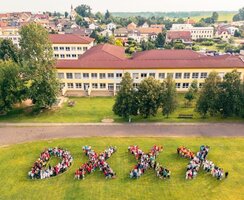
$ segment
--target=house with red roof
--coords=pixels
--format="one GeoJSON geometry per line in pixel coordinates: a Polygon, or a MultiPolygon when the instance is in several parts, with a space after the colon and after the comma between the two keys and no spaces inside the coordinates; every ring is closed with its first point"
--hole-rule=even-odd
{"type": "Polygon", "coordinates": [[[221,77],[226,73],[236,69],[241,73],[242,80],[244,80],[244,61],[241,57],[232,55],[214,56],[209,56],[198,53],[191,50],[152,50],[136,53],[130,58],[126,57],[124,48],[107,44],[102,44],[93,47],[80,56],[79,59],[73,60],[61,59],[57,61],[56,67],[58,72],[58,76],[61,80],[62,84],[61,86],[64,95],[79,96],[87,96],[88,94],[92,96],[108,96],[115,95],[120,88],[120,83],[123,76],[126,72],[130,73],[133,80],[133,84],[135,89],[144,78],[151,76],[162,82],[168,76],[172,76],[175,80],[177,91],[186,91],[194,80],[198,81],[199,87],[201,87],[210,72],[214,71],[218,72],[221,77]]]}
{"type": "Polygon", "coordinates": [[[77,35],[75,34],[51,34],[50,33],[49,38],[52,44],[54,53],[54,57],[57,59],[78,59],[80,55],[84,54],[84,53],[92,47],[94,46],[94,39],[89,37],[77,35]]]}
{"type": "Polygon", "coordinates": [[[185,44],[187,45],[191,45],[192,43],[191,32],[189,31],[168,31],[166,35],[166,43],[172,43],[170,42],[180,41],[185,44]]]}

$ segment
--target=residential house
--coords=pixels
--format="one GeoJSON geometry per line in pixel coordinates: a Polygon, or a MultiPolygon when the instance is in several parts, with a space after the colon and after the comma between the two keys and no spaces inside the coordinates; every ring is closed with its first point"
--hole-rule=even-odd
{"type": "Polygon", "coordinates": [[[116,24],[112,23],[111,23],[107,24],[107,25],[106,29],[112,31],[116,29],[117,28],[116,24]]]}
{"type": "Polygon", "coordinates": [[[181,41],[183,44],[190,45],[192,44],[191,32],[189,31],[168,31],[166,35],[166,43],[169,43],[177,41],[181,41]]]}
{"type": "Polygon", "coordinates": [[[137,25],[133,22],[131,23],[128,25],[127,26],[128,31],[129,30],[133,30],[137,28],[137,25]]]}

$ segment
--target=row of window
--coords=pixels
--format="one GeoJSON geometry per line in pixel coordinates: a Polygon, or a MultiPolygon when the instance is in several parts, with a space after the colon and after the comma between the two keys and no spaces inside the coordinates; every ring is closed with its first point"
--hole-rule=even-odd
{"type": "Polygon", "coordinates": [[[57,58],[76,58],[80,56],[82,54],[54,54],[54,57],[57,58]]]}
{"type": "MultiPolygon", "coordinates": [[[[112,79],[116,78],[118,79],[122,78],[123,74],[121,73],[66,73],[66,79],[90,79],[88,78],[97,79],[107,79],[105,78],[112,79]]],[[[191,79],[189,78],[195,79],[199,79],[197,78],[203,79],[207,78],[208,74],[207,72],[203,72],[199,73],[198,72],[194,72],[192,73],[167,73],[167,76],[169,76],[176,79],[191,79]]],[[[132,78],[135,79],[146,78],[150,76],[156,78],[156,73],[132,73],[132,78]]],[[[166,77],[166,73],[158,73],[158,78],[161,79],[165,79],[166,77]]],[[[65,79],[65,74],[63,73],[58,73],[58,78],[61,79],[65,79]]]]}
{"type": "MultiPolygon", "coordinates": [[[[214,36],[210,35],[194,35],[195,38],[212,38],[214,36]]],[[[192,35],[192,37],[193,37],[193,36],[192,35]]]]}
{"type": "MultiPolygon", "coordinates": [[[[82,89],[87,90],[90,86],[93,89],[105,89],[107,88],[107,84],[105,83],[90,83],[92,84],[87,83],[81,84],[83,83],[67,83],[67,88],[70,89],[82,89]]],[[[189,88],[191,84],[189,83],[176,83],[176,88],[178,89],[182,88],[185,89],[189,88]]],[[[114,83],[108,83],[108,90],[114,90],[114,83]]],[[[120,83],[116,83],[116,90],[119,90],[120,88],[120,83]]],[[[139,83],[133,83],[133,87],[136,88],[138,88],[139,83]]],[[[203,83],[199,83],[199,87],[200,89],[203,85],[203,83]]],[[[65,87],[65,83],[62,83],[61,86],[61,88],[65,87]]]]}
{"type": "Polygon", "coordinates": [[[199,30],[198,31],[194,30],[195,31],[191,31],[191,33],[199,33],[197,34],[204,33],[213,33],[213,31],[199,30]]]}
{"type": "Polygon", "coordinates": [[[65,51],[63,50],[68,51],[87,51],[88,49],[88,47],[53,47],[53,50],[56,51],[65,51]]]}

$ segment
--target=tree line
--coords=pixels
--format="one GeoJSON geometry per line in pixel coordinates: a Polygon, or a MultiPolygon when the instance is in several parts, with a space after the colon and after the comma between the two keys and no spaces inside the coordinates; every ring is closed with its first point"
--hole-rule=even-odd
{"type": "Polygon", "coordinates": [[[42,108],[50,108],[56,101],[57,96],[59,92],[59,83],[57,77],[56,78],[55,62],[53,58],[53,53],[52,46],[49,40],[47,31],[41,26],[35,23],[31,23],[22,27],[19,33],[21,37],[20,42],[20,49],[13,45],[12,41],[7,39],[0,41],[0,112],[5,113],[11,110],[16,103],[20,103],[27,99],[31,99],[34,106],[35,110],[39,110],[42,108]]]}
{"type": "MultiPolygon", "coordinates": [[[[176,110],[178,105],[176,88],[174,80],[169,76],[161,83],[153,77],[149,77],[145,79],[139,84],[137,88],[133,87],[133,80],[129,73],[125,73],[120,85],[120,89],[117,94],[114,106],[113,107],[113,113],[130,121],[133,116],[141,115],[142,117],[147,118],[156,115],[161,108],[163,116],[167,117],[176,110]]],[[[232,72],[226,73],[223,79],[214,71],[209,74],[208,78],[206,78],[202,88],[198,88],[198,84],[196,80],[192,82],[188,90],[185,94],[185,99],[190,103],[195,99],[196,101],[195,110],[203,117],[220,115],[223,117],[244,117],[244,84],[238,71],[234,70],[232,72]]]]}

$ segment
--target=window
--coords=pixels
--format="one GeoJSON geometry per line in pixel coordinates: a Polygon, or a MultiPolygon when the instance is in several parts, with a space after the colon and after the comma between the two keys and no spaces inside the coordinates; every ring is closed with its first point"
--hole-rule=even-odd
{"type": "Polygon", "coordinates": [[[65,55],[63,54],[60,55],[61,58],[65,58],[65,55]]]}
{"type": "Polygon", "coordinates": [[[72,56],[70,54],[66,54],[66,58],[70,58],[72,56]]]}
{"type": "Polygon", "coordinates": [[[136,89],[138,88],[139,84],[137,83],[133,83],[133,88],[136,89]]]}
{"type": "Polygon", "coordinates": [[[181,83],[176,83],[176,88],[181,88],[181,83]]]}
{"type": "Polygon", "coordinates": [[[91,75],[92,79],[97,79],[97,73],[92,73],[91,75]]]}
{"type": "Polygon", "coordinates": [[[147,73],[141,73],[141,78],[146,78],[147,77],[147,73]]]}
{"type": "Polygon", "coordinates": [[[59,54],[55,54],[54,56],[55,58],[59,58],[59,54]]]}
{"type": "Polygon", "coordinates": [[[76,58],[78,56],[76,54],[72,54],[72,58],[76,58]]]}
{"type": "Polygon", "coordinates": [[[199,88],[202,88],[204,84],[205,83],[199,83],[199,88]]]}
{"type": "Polygon", "coordinates": [[[66,47],[66,49],[65,47],[66,51],[70,51],[70,47],[66,47]]]}
{"type": "Polygon", "coordinates": [[[139,79],[139,73],[133,73],[132,75],[133,79],[139,79]]]}
{"type": "Polygon", "coordinates": [[[189,83],[183,83],[183,87],[181,88],[189,88],[189,83]]]}
{"type": "Polygon", "coordinates": [[[116,83],[116,90],[119,91],[121,87],[120,83],[116,83]]]}
{"type": "Polygon", "coordinates": [[[184,79],[190,79],[190,73],[184,73],[184,79]]]}
{"type": "Polygon", "coordinates": [[[75,84],[77,89],[81,89],[82,87],[82,83],[77,83],[75,84]]]}
{"type": "Polygon", "coordinates": [[[67,83],[69,89],[70,88],[74,88],[74,84],[72,83],[67,83]]]}
{"type": "Polygon", "coordinates": [[[87,47],[83,47],[83,51],[87,51],[88,48],[87,47]]]}
{"type": "Polygon", "coordinates": [[[76,51],[76,47],[71,47],[72,52],[73,51],[76,51]]]}
{"type": "Polygon", "coordinates": [[[108,73],[108,78],[112,79],[113,77],[114,79],[114,73],[108,73]]]}
{"type": "Polygon", "coordinates": [[[83,77],[84,79],[88,79],[89,77],[89,73],[83,73],[83,77]]]}
{"type": "Polygon", "coordinates": [[[60,79],[64,79],[64,73],[58,73],[58,78],[60,79]]]}
{"type": "Polygon", "coordinates": [[[93,89],[97,89],[98,88],[98,84],[96,83],[92,83],[92,87],[93,89]]]}
{"type": "Polygon", "coordinates": [[[167,77],[169,77],[173,78],[174,74],[172,73],[167,73],[167,77]]]}
{"type": "Polygon", "coordinates": [[[100,79],[106,79],[106,74],[104,73],[100,73],[99,76],[100,79]]]}
{"type": "Polygon", "coordinates": [[[204,72],[203,74],[202,72],[200,78],[203,79],[207,78],[207,73],[204,72]]]}
{"type": "Polygon", "coordinates": [[[114,89],[114,84],[112,83],[108,83],[108,89],[109,91],[113,91],[114,89]]]}
{"type": "Polygon", "coordinates": [[[149,73],[149,78],[150,76],[155,78],[155,73],[149,73]]]}
{"type": "Polygon", "coordinates": [[[164,79],[165,77],[165,73],[159,73],[159,79],[164,79]]]}
{"type": "Polygon", "coordinates": [[[81,79],[81,73],[75,73],[75,79],[81,79]]]}
{"type": "Polygon", "coordinates": [[[79,51],[82,51],[82,47],[77,47],[78,52],[79,51]]]}
{"type": "Polygon", "coordinates": [[[64,47],[59,47],[59,50],[64,50],[64,47]]]}
{"type": "Polygon", "coordinates": [[[53,51],[58,51],[60,49],[57,47],[52,48],[55,50],[53,51]]]}
{"type": "Polygon", "coordinates": [[[105,89],[106,87],[106,83],[100,83],[100,89],[105,89]]]}
{"type": "Polygon", "coordinates": [[[182,77],[182,73],[176,73],[175,75],[175,79],[181,79],[182,77]]]}
{"type": "Polygon", "coordinates": [[[116,73],[116,78],[122,78],[122,73],[116,73]]]}
{"type": "Polygon", "coordinates": [[[66,73],[66,78],[69,79],[73,79],[73,74],[71,73],[66,73]]]}
{"type": "Polygon", "coordinates": [[[192,78],[195,79],[199,78],[199,73],[192,73],[192,78]]]}

